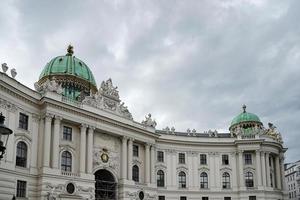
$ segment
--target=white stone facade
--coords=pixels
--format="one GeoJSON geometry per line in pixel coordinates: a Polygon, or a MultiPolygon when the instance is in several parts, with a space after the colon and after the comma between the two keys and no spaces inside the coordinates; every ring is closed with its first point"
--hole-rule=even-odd
{"type": "Polygon", "coordinates": [[[295,200],[299,200],[300,198],[300,161],[297,161],[293,163],[289,163],[285,165],[285,180],[288,192],[288,199],[295,200]]]}
{"type": "Polygon", "coordinates": [[[14,195],[18,199],[40,200],[49,199],[95,199],[95,173],[102,169],[109,171],[113,176],[116,183],[116,199],[129,200],[140,199],[139,195],[142,190],[145,200],[163,199],[172,200],[186,199],[191,200],[221,200],[225,199],[240,200],[256,199],[263,200],[285,199],[286,194],[284,180],[283,156],[285,149],[282,142],[271,134],[267,134],[269,129],[263,130],[266,134],[258,133],[248,136],[242,135],[237,132],[220,134],[216,132],[198,133],[194,131],[178,132],[173,129],[155,130],[156,124],[149,114],[142,123],[134,121],[124,104],[116,103],[117,109],[105,108],[105,98],[97,96],[90,97],[84,103],[72,101],[65,98],[54,89],[46,90],[42,93],[32,90],[5,74],[1,72],[0,77],[0,110],[6,118],[5,123],[13,132],[8,141],[6,154],[0,163],[0,199],[12,199],[14,195]],[[19,142],[23,142],[27,147],[25,161],[19,158],[25,155],[18,155],[17,150],[19,142]],[[67,166],[62,166],[63,152],[68,152],[71,157],[71,164],[67,166]],[[132,169],[135,164],[138,168],[139,181],[132,180],[134,175],[132,169]],[[165,174],[160,186],[157,186],[157,175],[160,170],[165,174]],[[66,188],[69,183],[73,183],[75,191],[70,194],[66,188]],[[254,177],[247,183],[249,187],[246,187],[246,177],[250,172],[254,177]],[[25,197],[18,197],[22,191],[22,183],[25,188],[25,197]],[[207,176],[206,180],[199,179],[203,171],[207,176]],[[200,154],[206,155],[206,159],[200,162],[200,154]],[[132,155],[138,146],[138,156],[132,155]],[[158,158],[158,151],[162,152],[163,158],[158,158]],[[185,184],[183,176],[178,175],[185,173],[185,184]],[[226,180],[222,175],[229,174],[226,180]],[[27,118],[27,127],[19,124],[25,124],[27,118]],[[71,130],[71,136],[66,133],[71,130]]]}

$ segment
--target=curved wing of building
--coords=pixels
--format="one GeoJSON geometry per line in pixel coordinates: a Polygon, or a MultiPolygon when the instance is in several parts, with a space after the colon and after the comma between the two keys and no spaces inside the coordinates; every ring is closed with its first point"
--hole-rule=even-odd
{"type": "Polygon", "coordinates": [[[247,112],[245,106],[240,114],[234,117],[227,133],[220,133],[212,130],[202,133],[189,129],[184,132],[176,131],[174,127],[156,130],[156,122],[149,113],[142,122],[136,122],[125,103],[121,101],[118,89],[110,79],[102,82],[98,89],[92,72],[85,62],[74,56],[73,46],[69,46],[67,54],[53,58],[47,63],[35,85],[34,91],[16,80],[14,71],[12,78],[4,71],[0,73],[0,111],[5,117],[5,123],[14,133],[8,137],[6,153],[0,162],[0,199],[27,199],[31,200],[60,199],[110,200],[114,199],[131,200],[152,200],[156,199],[163,200],[243,200],[284,199],[286,195],[286,187],[284,183],[284,156],[285,150],[281,135],[270,122],[266,128],[257,115],[247,112]]]}

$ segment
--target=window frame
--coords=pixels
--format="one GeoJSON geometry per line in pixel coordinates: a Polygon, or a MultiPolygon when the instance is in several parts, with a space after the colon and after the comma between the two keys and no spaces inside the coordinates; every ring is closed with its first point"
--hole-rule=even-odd
{"type": "Polygon", "coordinates": [[[72,168],[73,158],[72,153],[68,151],[63,151],[61,154],[61,164],[60,166],[62,171],[67,172],[72,172],[72,168]]]}
{"type": "Polygon", "coordinates": [[[135,157],[139,157],[139,146],[137,144],[133,144],[132,149],[132,155],[135,157]]]}
{"type": "Polygon", "coordinates": [[[72,127],[67,126],[63,126],[63,135],[62,139],[66,141],[72,141],[72,134],[73,130],[72,132],[72,127]]]}
{"type": "Polygon", "coordinates": [[[206,172],[202,172],[200,175],[200,188],[203,189],[208,189],[208,174],[206,172]]]}
{"type": "Polygon", "coordinates": [[[178,174],[178,180],[179,188],[187,188],[186,185],[187,187],[186,173],[184,171],[180,171],[178,174]]]}
{"type": "Polygon", "coordinates": [[[250,153],[245,153],[244,156],[244,164],[247,165],[252,165],[253,160],[252,159],[252,154],[250,153]]]}
{"type": "Polygon", "coordinates": [[[227,154],[222,154],[222,165],[229,165],[229,155],[227,154]]]}
{"type": "Polygon", "coordinates": [[[16,166],[19,167],[27,168],[28,154],[28,148],[27,144],[23,141],[19,141],[17,144],[16,151],[16,166]]]}
{"type": "Polygon", "coordinates": [[[162,151],[157,151],[157,162],[164,162],[164,152],[162,151]]]}
{"type": "Polygon", "coordinates": [[[230,174],[228,172],[224,172],[222,175],[222,189],[230,189],[231,187],[230,178],[230,174]]]}
{"type": "Polygon", "coordinates": [[[28,125],[29,121],[29,116],[27,114],[20,112],[19,115],[19,121],[18,128],[25,130],[28,130],[29,124],[28,125]]]}
{"type": "Polygon", "coordinates": [[[185,160],[185,153],[178,153],[178,163],[181,164],[185,164],[186,163],[185,160]]]}
{"type": "Polygon", "coordinates": [[[21,180],[17,180],[16,195],[17,198],[26,198],[27,192],[27,181],[21,180]]]}
{"type": "Polygon", "coordinates": [[[207,155],[205,154],[200,154],[200,165],[207,165],[207,155]]]}
{"type": "Polygon", "coordinates": [[[165,174],[163,170],[158,170],[156,174],[157,176],[157,187],[165,187],[165,174]]]}
{"type": "Polygon", "coordinates": [[[253,188],[254,186],[254,180],[253,173],[249,171],[245,173],[245,186],[248,188],[253,188]]]}
{"type": "Polygon", "coordinates": [[[136,182],[139,182],[139,167],[137,165],[133,165],[132,168],[132,180],[136,182]]]}

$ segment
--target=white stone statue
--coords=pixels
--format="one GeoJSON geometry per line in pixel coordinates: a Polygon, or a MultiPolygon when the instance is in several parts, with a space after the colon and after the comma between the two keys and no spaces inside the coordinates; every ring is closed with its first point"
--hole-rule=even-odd
{"type": "Polygon", "coordinates": [[[149,112],[148,116],[145,116],[145,120],[142,121],[142,125],[143,123],[146,127],[147,126],[155,128],[157,124],[155,120],[152,120],[151,115],[149,112]]]}
{"type": "Polygon", "coordinates": [[[2,63],[2,66],[1,64],[3,72],[4,72],[5,74],[8,69],[7,63],[2,63]]]}
{"type": "Polygon", "coordinates": [[[55,78],[54,77],[51,81],[48,79],[41,85],[40,86],[37,82],[34,84],[35,90],[41,93],[52,92],[54,92],[61,95],[63,92],[63,90],[62,85],[57,82],[55,78]]]}

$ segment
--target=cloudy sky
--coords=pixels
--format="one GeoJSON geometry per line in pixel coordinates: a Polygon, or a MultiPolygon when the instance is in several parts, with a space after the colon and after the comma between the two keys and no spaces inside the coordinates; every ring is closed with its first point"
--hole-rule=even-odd
{"type": "Polygon", "coordinates": [[[288,162],[300,160],[300,147],[297,141],[300,137],[300,86],[298,82],[300,78],[300,1],[294,0],[224,0],[220,1],[190,0],[180,1],[173,0],[133,1],[113,0],[91,1],[37,1],[8,0],[0,2],[0,63],[5,62],[18,71],[17,80],[32,88],[42,69],[51,58],[65,54],[67,45],[71,43],[74,47],[75,55],[87,63],[93,72],[98,84],[110,77],[119,88],[121,98],[132,113],[136,121],[141,121],[147,113],[151,113],[158,123],[158,128],[175,126],[177,132],[195,128],[199,132],[216,129],[222,132],[227,131],[233,117],[240,113],[242,104],[247,104],[247,111],[257,114],[265,125],[269,122],[273,122],[281,132],[288,150],[286,157],[288,162]]]}

